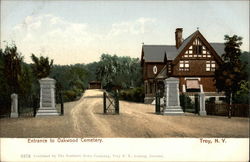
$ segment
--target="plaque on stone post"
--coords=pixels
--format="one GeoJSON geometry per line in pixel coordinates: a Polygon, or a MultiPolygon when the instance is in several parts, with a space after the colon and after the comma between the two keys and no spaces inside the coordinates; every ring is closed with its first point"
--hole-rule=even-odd
{"type": "Polygon", "coordinates": [[[165,107],[163,113],[165,115],[182,115],[183,113],[183,111],[180,105],[179,94],[179,79],[171,77],[164,81],[165,85],[165,98],[166,102],[165,107]]]}
{"type": "Polygon", "coordinates": [[[200,110],[199,111],[199,115],[204,116],[208,115],[207,114],[205,108],[205,94],[203,93],[199,93],[199,106],[200,110]]]}
{"type": "Polygon", "coordinates": [[[11,113],[10,117],[13,118],[17,118],[18,116],[18,95],[14,93],[12,94],[11,95],[11,113]]]}
{"type": "Polygon", "coordinates": [[[37,112],[36,116],[40,116],[55,115],[59,115],[61,114],[57,111],[55,103],[55,85],[56,81],[54,79],[50,78],[44,78],[40,80],[39,79],[40,87],[40,106],[38,111],[37,112]]]}

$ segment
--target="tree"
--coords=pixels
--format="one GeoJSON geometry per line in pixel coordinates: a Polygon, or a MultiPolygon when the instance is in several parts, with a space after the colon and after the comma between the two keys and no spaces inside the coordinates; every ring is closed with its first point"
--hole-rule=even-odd
{"type": "Polygon", "coordinates": [[[222,56],[222,58],[223,62],[215,72],[216,86],[219,91],[224,91],[227,99],[227,102],[231,104],[234,97],[237,91],[240,90],[241,85],[241,81],[247,79],[247,75],[244,69],[245,69],[245,64],[241,62],[240,58],[241,54],[240,46],[242,45],[242,37],[236,36],[238,35],[233,35],[232,37],[225,35],[225,52],[222,56]]]}
{"type": "Polygon", "coordinates": [[[133,87],[140,86],[142,82],[141,69],[139,59],[132,58],[128,57],[119,57],[115,55],[112,56],[108,54],[102,54],[101,59],[97,68],[96,74],[98,80],[102,81],[102,84],[105,88],[110,89],[114,87],[117,87],[125,89],[133,87]]]}
{"type": "Polygon", "coordinates": [[[94,62],[90,63],[86,65],[87,77],[87,81],[90,82],[88,81],[93,81],[97,80],[96,72],[99,64],[99,62],[94,62]]]}
{"type": "Polygon", "coordinates": [[[56,79],[56,84],[57,90],[62,91],[63,91],[64,95],[64,101],[71,101],[76,99],[76,97],[81,96],[81,95],[85,88],[87,88],[88,82],[88,77],[87,79],[88,71],[85,65],[86,64],[76,64],[74,65],[57,65],[53,66],[53,68],[51,72],[50,77],[56,79]]]}
{"type": "Polygon", "coordinates": [[[17,51],[17,48],[15,44],[8,45],[6,46],[4,51],[3,53],[1,49],[1,55],[3,64],[2,66],[3,74],[10,89],[11,93],[18,93],[19,89],[20,91],[20,86],[19,82],[21,74],[21,64],[23,61],[23,57],[20,52],[19,54],[17,51]]]}
{"type": "Polygon", "coordinates": [[[48,57],[46,57],[40,56],[40,58],[36,57],[33,53],[31,57],[31,58],[34,63],[34,64],[31,65],[33,72],[33,74],[37,77],[35,78],[39,79],[49,76],[50,73],[53,65],[53,60],[50,60],[50,62],[48,57]]]}
{"type": "Polygon", "coordinates": [[[0,106],[0,114],[2,115],[6,115],[10,113],[10,95],[13,93],[21,93],[23,89],[23,87],[21,83],[22,77],[22,68],[23,58],[21,54],[17,50],[17,46],[13,43],[11,44],[6,46],[4,50],[0,48],[0,106]]]}
{"type": "Polygon", "coordinates": [[[244,80],[243,79],[240,83],[240,90],[237,91],[235,96],[234,99],[234,103],[249,104],[250,87],[250,81],[244,80]]]}

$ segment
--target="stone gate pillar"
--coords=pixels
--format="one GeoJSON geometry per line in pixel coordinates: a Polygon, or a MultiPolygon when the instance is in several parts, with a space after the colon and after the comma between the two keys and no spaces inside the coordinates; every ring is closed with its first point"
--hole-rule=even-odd
{"type": "Polygon", "coordinates": [[[39,79],[40,87],[40,107],[38,111],[37,112],[36,116],[51,115],[59,115],[59,113],[56,108],[55,97],[55,85],[56,81],[54,79],[50,78],[44,78],[40,80],[39,79]]]}
{"type": "Polygon", "coordinates": [[[199,93],[199,106],[200,110],[199,111],[199,115],[204,116],[206,116],[207,115],[205,107],[205,94],[203,93],[199,93]]]}
{"type": "Polygon", "coordinates": [[[179,94],[179,79],[171,77],[164,81],[165,85],[165,96],[166,104],[163,113],[165,115],[182,115],[183,113],[183,111],[180,105],[179,94]]]}
{"type": "Polygon", "coordinates": [[[18,95],[14,93],[12,94],[11,95],[11,113],[10,117],[13,118],[17,118],[18,116],[18,95]]]}

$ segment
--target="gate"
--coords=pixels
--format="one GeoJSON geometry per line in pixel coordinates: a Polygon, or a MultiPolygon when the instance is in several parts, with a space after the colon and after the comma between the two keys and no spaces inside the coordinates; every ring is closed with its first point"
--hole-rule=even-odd
{"type": "MultiPolygon", "coordinates": [[[[18,98],[18,116],[21,117],[35,117],[38,110],[40,106],[40,98],[39,91],[33,95],[27,96],[19,95],[18,98]]],[[[57,88],[56,91],[55,96],[56,108],[60,115],[64,115],[64,107],[63,94],[63,90],[57,88]]]]}
{"type": "Polygon", "coordinates": [[[161,93],[159,92],[157,92],[155,98],[155,113],[157,114],[161,114],[162,110],[163,111],[165,103],[165,99],[161,93]]]}
{"type": "Polygon", "coordinates": [[[119,114],[119,96],[117,91],[113,91],[115,92],[112,94],[107,93],[109,92],[104,91],[103,94],[103,104],[104,114],[119,114]]]}
{"type": "Polygon", "coordinates": [[[21,117],[34,117],[36,114],[36,112],[39,106],[39,96],[37,95],[25,96],[19,95],[18,98],[18,116],[21,117]]]}

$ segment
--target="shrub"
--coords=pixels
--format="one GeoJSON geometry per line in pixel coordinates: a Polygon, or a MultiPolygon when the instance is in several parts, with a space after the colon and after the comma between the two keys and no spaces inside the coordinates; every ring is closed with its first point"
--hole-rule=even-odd
{"type": "Polygon", "coordinates": [[[64,92],[64,100],[65,102],[70,101],[74,101],[76,99],[77,95],[78,94],[74,91],[72,90],[68,90],[64,92]]]}
{"type": "Polygon", "coordinates": [[[143,87],[137,87],[135,88],[134,88],[123,90],[120,91],[120,96],[119,98],[123,100],[138,102],[142,102],[143,104],[144,100],[144,91],[143,87]]]}
{"type": "Polygon", "coordinates": [[[206,102],[207,103],[213,103],[214,105],[216,98],[215,97],[211,97],[207,99],[206,102]]]}
{"type": "Polygon", "coordinates": [[[64,103],[65,102],[73,101],[79,99],[82,94],[84,91],[85,90],[80,89],[76,89],[76,88],[72,90],[68,90],[64,91],[63,96],[64,103]]]}
{"type": "Polygon", "coordinates": [[[195,107],[194,103],[192,103],[192,101],[190,97],[184,94],[181,94],[180,97],[180,104],[183,109],[185,108],[186,109],[194,109],[195,107]]]}
{"type": "Polygon", "coordinates": [[[233,103],[238,104],[249,104],[249,94],[245,93],[241,93],[243,94],[238,94],[234,96],[233,101],[233,103]]]}

